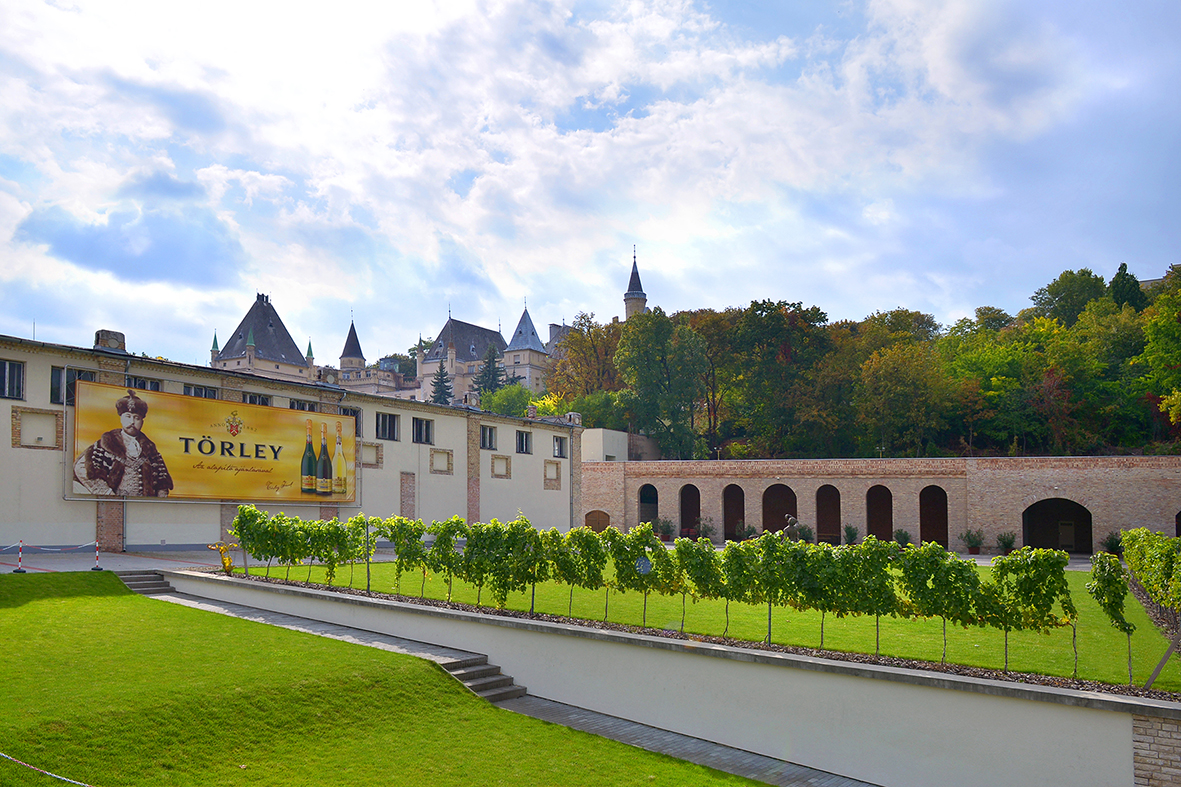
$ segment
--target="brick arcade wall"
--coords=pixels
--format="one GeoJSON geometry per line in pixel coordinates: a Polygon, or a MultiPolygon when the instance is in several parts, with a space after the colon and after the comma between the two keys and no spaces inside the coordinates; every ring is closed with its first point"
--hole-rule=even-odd
{"type": "Polygon", "coordinates": [[[700,490],[702,518],[712,518],[719,538],[723,527],[723,489],[732,484],[742,489],[744,521],[762,530],[763,495],[772,484],[785,484],[796,494],[799,521],[814,526],[817,512],[816,493],[823,485],[832,485],[840,493],[841,525],[854,525],[863,536],[867,528],[866,496],[871,486],[882,485],[892,493],[893,528],[908,530],[916,542],[920,536],[919,494],[927,486],[938,486],[947,493],[949,547],[962,548],[958,535],[969,527],[984,530],[986,548],[995,546],[997,533],[1015,531],[1022,542],[1022,513],[1036,501],[1063,497],[1085,506],[1092,515],[1092,535],[1095,545],[1110,531],[1142,526],[1173,533],[1176,513],[1181,510],[1181,457],[1061,457],[1053,458],[990,458],[678,461],[610,463],[596,462],[583,464],[580,521],[593,510],[608,512],[612,524],[624,530],[639,522],[639,489],[646,484],[654,485],[659,497],[659,516],[680,523],[680,493],[687,483],[700,490]]]}
{"type": "Polygon", "coordinates": [[[1134,783],[1136,787],[1181,787],[1181,723],[1174,719],[1133,715],[1133,745],[1134,783]]]}

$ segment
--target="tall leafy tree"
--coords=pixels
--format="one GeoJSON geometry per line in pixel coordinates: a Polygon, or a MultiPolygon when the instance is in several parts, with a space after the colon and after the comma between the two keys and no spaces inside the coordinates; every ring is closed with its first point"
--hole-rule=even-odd
{"type": "Polygon", "coordinates": [[[735,362],[734,333],[741,311],[731,308],[720,312],[708,308],[689,313],[689,324],[703,340],[705,365],[702,375],[702,391],[705,419],[704,432],[708,457],[718,458],[723,436],[722,419],[732,418],[731,410],[737,399],[737,384],[741,370],[735,362]]]}
{"type": "Polygon", "coordinates": [[[1140,283],[1135,275],[1128,272],[1126,263],[1121,263],[1116,273],[1113,277],[1108,287],[1108,291],[1117,306],[1129,305],[1137,311],[1143,310],[1148,304],[1148,298],[1141,287],[1140,283]]]}
{"type": "Polygon", "coordinates": [[[625,323],[614,360],[627,387],[620,394],[620,401],[632,416],[635,426],[656,439],[665,458],[692,459],[694,446],[693,411],[701,390],[701,376],[705,366],[705,349],[703,340],[683,321],[671,319],[658,307],[647,313],[634,316],[625,323]]]}
{"type": "Polygon", "coordinates": [[[937,353],[929,342],[897,344],[874,353],[862,367],[862,389],[859,399],[859,415],[867,430],[867,437],[886,452],[901,449],[919,456],[926,445],[945,425],[951,399],[950,386],[937,353]]]}
{"type": "Polygon", "coordinates": [[[1059,320],[1068,327],[1074,324],[1083,310],[1089,302],[1104,295],[1108,288],[1103,278],[1088,268],[1082,268],[1077,271],[1067,270],[1052,282],[1037,290],[1031,298],[1035,315],[1059,320]]]}
{"type": "Polygon", "coordinates": [[[801,395],[801,385],[806,373],[827,350],[826,335],[822,328],[828,317],[816,307],[804,308],[801,303],[754,301],[739,317],[735,333],[735,344],[742,370],[742,393],[745,405],[743,421],[758,450],[767,456],[782,456],[789,452],[792,433],[796,426],[796,414],[801,395]]]}
{"type": "Polygon", "coordinates": [[[622,384],[614,359],[624,325],[617,321],[605,324],[595,323],[593,313],[578,313],[570,330],[555,348],[550,368],[546,372],[544,380],[547,390],[569,400],[589,395],[596,392],[619,390],[622,384]]]}

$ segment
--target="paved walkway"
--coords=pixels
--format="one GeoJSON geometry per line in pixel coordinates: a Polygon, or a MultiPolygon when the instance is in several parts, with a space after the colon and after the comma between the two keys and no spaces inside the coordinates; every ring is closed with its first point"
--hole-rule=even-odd
{"type": "MultiPolygon", "coordinates": [[[[708,741],[652,727],[624,719],[537,697],[526,696],[497,703],[501,708],[712,768],[717,770],[783,787],[874,787],[866,783],[708,741]]],[[[237,604],[200,598],[174,592],[154,595],[149,597],[208,611],[430,660],[445,666],[451,662],[465,660],[477,655],[469,652],[285,614],[266,611],[237,604]]]]}

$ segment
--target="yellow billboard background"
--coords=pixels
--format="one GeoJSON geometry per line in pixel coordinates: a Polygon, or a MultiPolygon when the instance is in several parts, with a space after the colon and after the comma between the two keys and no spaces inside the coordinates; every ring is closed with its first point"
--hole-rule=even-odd
{"type": "MultiPolygon", "coordinates": [[[[155,444],[174,482],[168,498],[327,502],[353,502],[356,498],[356,437],[353,417],[298,411],[135,389],[134,393],[148,405],[141,433],[155,444]],[[346,488],[344,494],[321,495],[301,492],[301,466],[306,444],[306,423],[312,421],[312,447],[318,458],[321,447],[321,426],[326,424],[328,457],[335,458],[336,428],[340,423],[346,470],[346,488]]],[[[122,427],[115,403],[128,394],[128,388],[78,381],[75,402],[74,463],[106,433],[122,427]]],[[[75,479],[72,485],[78,494],[94,494],[75,479]]]]}

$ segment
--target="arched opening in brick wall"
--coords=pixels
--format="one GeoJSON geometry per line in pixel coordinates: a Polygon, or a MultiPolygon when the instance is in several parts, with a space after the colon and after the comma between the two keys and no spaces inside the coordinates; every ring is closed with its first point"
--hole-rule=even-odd
{"type": "Polygon", "coordinates": [[[656,488],[650,484],[646,484],[640,487],[639,494],[639,523],[655,522],[659,515],[659,497],[656,488]]]}
{"type": "Polygon", "coordinates": [[[680,491],[680,533],[681,537],[696,538],[701,516],[701,501],[699,488],[692,484],[685,484],[680,491]]]}
{"type": "Polygon", "coordinates": [[[816,533],[840,532],[841,526],[841,506],[840,491],[833,485],[823,485],[816,491],[816,508],[817,512],[816,527],[816,533]]]}
{"type": "Polygon", "coordinates": [[[888,541],[893,539],[892,494],[888,488],[882,485],[876,485],[867,490],[866,501],[866,534],[875,536],[879,540],[888,541]]]}
{"type": "Polygon", "coordinates": [[[762,526],[764,532],[779,532],[785,525],[787,515],[798,517],[797,497],[791,488],[783,484],[773,484],[764,491],[763,500],[762,526]]]}
{"type": "Polygon", "coordinates": [[[723,514],[725,539],[730,540],[737,540],[736,535],[740,525],[745,525],[745,499],[744,490],[736,484],[730,484],[723,489],[723,514]]]}
{"type": "Polygon", "coordinates": [[[942,545],[945,549],[949,547],[948,536],[948,498],[945,490],[936,485],[930,485],[920,491],[920,542],[934,541],[942,545]]]}
{"type": "Polygon", "coordinates": [[[610,516],[606,512],[599,510],[587,512],[585,519],[585,526],[597,533],[606,529],[610,524],[610,516]]]}
{"type": "Polygon", "coordinates": [[[1088,509],[1074,501],[1062,498],[1049,498],[1034,503],[1023,512],[1023,545],[1041,548],[1060,549],[1071,552],[1088,554],[1092,552],[1092,516],[1088,509]]]}

